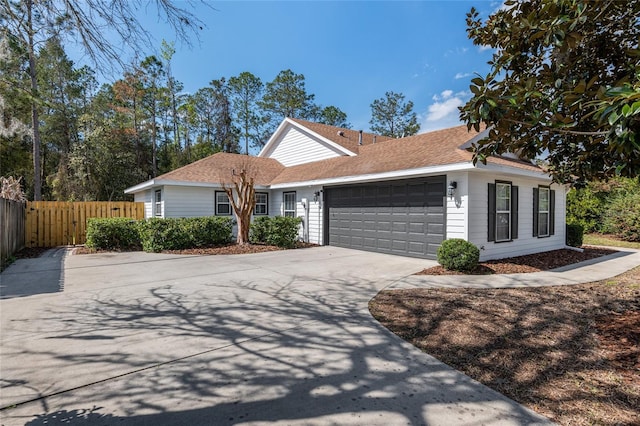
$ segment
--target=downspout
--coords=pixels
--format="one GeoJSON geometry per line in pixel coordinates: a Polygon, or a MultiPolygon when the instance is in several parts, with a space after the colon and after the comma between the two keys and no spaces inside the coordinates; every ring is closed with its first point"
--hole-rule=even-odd
{"type": "Polygon", "coordinates": [[[304,209],[303,228],[303,241],[307,243],[309,242],[309,203],[307,198],[302,198],[301,203],[304,209]]]}

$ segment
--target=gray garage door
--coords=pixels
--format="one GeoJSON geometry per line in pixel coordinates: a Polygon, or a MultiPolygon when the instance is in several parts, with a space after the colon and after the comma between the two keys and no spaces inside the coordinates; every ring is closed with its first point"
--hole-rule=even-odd
{"type": "Polygon", "coordinates": [[[446,175],[426,178],[378,183],[325,188],[325,225],[325,237],[330,245],[408,256],[435,259],[437,250],[445,235],[445,209],[446,175]]]}

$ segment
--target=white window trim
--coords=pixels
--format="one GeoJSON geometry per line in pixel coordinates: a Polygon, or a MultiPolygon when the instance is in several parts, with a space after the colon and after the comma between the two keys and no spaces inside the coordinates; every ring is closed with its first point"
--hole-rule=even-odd
{"type": "Polygon", "coordinates": [[[496,198],[495,202],[496,207],[495,242],[506,242],[511,241],[512,217],[511,207],[512,203],[511,199],[512,195],[511,184],[503,182],[496,182],[496,188],[495,193],[496,198]],[[500,216],[506,214],[508,215],[508,237],[505,239],[498,239],[498,220],[500,216]],[[509,187],[509,195],[507,205],[507,210],[498,210],[498,195],[500,192],[498,188],[501,186],[509,187]]]}
{"type": "Polygon", "coordinates": [[[160,188],[159,190],[155,190],[153,196],[153,216],[156,217],[162,217],[162,206],[163,208],[162,199],[162,191],[160,188]],[[160,196],[160,200],[158,202],[158,195],[160,196]]]}
{"type": "Polygon", "coordinates": [[[283,216],[288,217],[296,217],[297,215],[297,196],[296,191],[285,191],[287,192],[283,192],[283,216]],[[287,209],[287,203],[286,201],[287,195],[293,195],[293,209],[287,209]],[[292,213],[292,215],[288,216],[287,213],[292,213]]]}
{"type": "Polygon", "coordinates": [[[269,194],[264,192],[256,192],[255,194],[255,198],[254,215],[268,215],[269,211],[269,194]],[[265,197],[265,199],[264,203],[258,203],[258,195],[261,195],[265,197]],[[264,206],[264,212],[258,212],[258,205],[263,206],[264,206]]]}
{"type": "Polygon", "coordinates": [[[538,187],[538,219],[537,223],[538,227],[538,237],[550,237],[550,199],[551,193],[549,187],[538,187]],[[546,210],[542,210],[541,205],[541,196],[544,191],[547,195],[547,206],[546,210]],[[541,215],[546,215],[546,228],[545,233],[541,232],[541,223],[542,223],[540,219],[541,215]]]}
{"type": "Polygon", "coordinates": [[[215,191],[215,215],[218,216],[231,216],[233,212],[232,213],[232,208],[231,203],[226,192],[222,191],[215,191]],[[227,205],[228,207],[228,213],[220,213],[219,210],[219,206],[222,205],[227,205]],[[220,202],[218,198],[219,194],[227,197],[227,202],[220,202]]]}

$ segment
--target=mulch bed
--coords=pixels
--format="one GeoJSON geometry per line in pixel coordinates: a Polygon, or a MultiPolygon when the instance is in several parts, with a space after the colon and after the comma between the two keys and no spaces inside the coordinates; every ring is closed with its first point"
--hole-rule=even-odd
{"type": "Polygon", "coordinates": [[[382,291],[369,304],[370,311],[382,324],[404,339],[456,369],[563,425],[640,425],[640,267],[612,279],[587,284],[520,289],[417,289],[382,291]]]}
{"type": "MultiPolygon", "coordinates": [[[[553,269],[611,254],[616,252],[616,250],[592,247],[583,247],[583,252],[567,249],[561,249],[546,252],[491,261],[481,262],[476,269],[467,273],[473,275],[504,274],[525,273],[536,272],[553,269]]],[[[416,275],[464,275],[466,273],[448,270],[439,265],[419,271],[416,275]]]]}
{"type": "MultiPolygon", "coordinates": [[[[269,245],[254,244],[240,245],[232,243],[219,246],[186,249],[180,250],[163,250],[162,253],[170,254],[193,255],[223,255],[246,254],[285,250],[285,248],[269,245]]],[[[88,254],[114,252],[112,251],[91,249],[83,246],[74,248],[73,254],[88,254]]],[[[317,246],[317,244],[298,242],[294,248],[305,248],[317,246]]]]}

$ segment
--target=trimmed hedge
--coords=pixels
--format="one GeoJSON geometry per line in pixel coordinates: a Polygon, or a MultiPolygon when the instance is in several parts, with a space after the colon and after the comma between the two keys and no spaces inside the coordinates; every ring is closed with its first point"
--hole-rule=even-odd
{"type": "Polygon", "coordinates": [[[86,246],[93,249],[112,250],[133,249],[140,248],[140,242],[136,220],[129,218],[89,218],[87,222],[86,239],[86,246]]]}
{"type": "Polygon", "coordinates": [[[446,269],[458,271],[471,271],[478,265],[480,252],[476,246],[466,240],[460,239],[451,239],[443,241],[437,252],[437,261],[446,269]]]}
{"type": "Polygon", "coordinates": [[[220,217],[213,216],[209,217],[183,218],[151,218],[139,222],[138,226],[142,248],[147,252],[159,252],[163,250],[178,250],[197,247],[203,247],[224,244],[232,241],[232,233],[233,219],[229,217],[220,217]]]}
{"type": "Polygon", "coordinates": [[[302,219],[297,217],[281,217],[283,216],[269,217],[264,216],[253,219],[250,229],[250,242],[272,245],[285,248],[294,248],[298,240],[298,232],[299,226],[302,222],[302,219]]]}
{"type": "Polygon", "coordinates": [[[566,245],[573,247],[581,247],[583,243],[584,226],[579,223],[567,223],[566,226],[566,245]]]}

